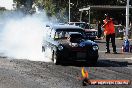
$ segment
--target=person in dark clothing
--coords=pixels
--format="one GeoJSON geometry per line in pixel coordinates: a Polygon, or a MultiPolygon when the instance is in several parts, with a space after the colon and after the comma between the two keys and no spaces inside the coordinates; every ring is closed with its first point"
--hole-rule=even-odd
{"type": "Polygon", "coordinates": [[[102,34],[101,26],[101,22],[99,20],[98,25],[98,39],[100,39],[102,34]]]}

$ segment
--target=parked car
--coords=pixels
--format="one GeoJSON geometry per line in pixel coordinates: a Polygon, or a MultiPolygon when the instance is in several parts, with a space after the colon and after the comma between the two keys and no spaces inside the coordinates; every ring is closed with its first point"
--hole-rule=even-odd
{"type": "Polygon", "coordinates": [[[96,39],[97,35],[97,30],[93,28],[95,27],[93,27],[87,23],[85,22],[70,22],[67,24],[72,25],[79,26],[79,27],[83,28],[86,34],[87,38],[94,41],[96,39]]]}
{"type": "Polygon", "coordinates": [[[48,55],[46,56],[51,59],[55,64],[60,64],[61,62],[70,61],[83,61],[92,62],[90,63],[95,64],[97,62],[99,54],[98,56],[98,49],[99,49],[98,45],[94,42],[90,40],[85,40],[85,33],[83,29],[79,27],[71,25],[53,25],[49,27],[48,26],[46,30],[47,30],[46,38],[44,38],[42,48],[42,52],[46,54],[44,55],[48,55]]]}

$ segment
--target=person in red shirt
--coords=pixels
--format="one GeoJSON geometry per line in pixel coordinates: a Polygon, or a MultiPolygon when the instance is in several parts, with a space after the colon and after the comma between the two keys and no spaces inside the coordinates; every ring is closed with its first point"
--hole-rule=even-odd
{"type": "Polygon", "coordinates": [[[116,54],[117,54],[116,50],[115,37],[115,29],[113,19],[111,18],[110,17],[108,14],[105,14],[105,17],[107,17],[103,20],[104,24],[102,27],[104,28],[104,34],[106,37],[106,50],[108,50],[104,53],[110,53],[109,44],[110,38],[111,40],[111,41],[113,49],[113,53],[116,54]]]}

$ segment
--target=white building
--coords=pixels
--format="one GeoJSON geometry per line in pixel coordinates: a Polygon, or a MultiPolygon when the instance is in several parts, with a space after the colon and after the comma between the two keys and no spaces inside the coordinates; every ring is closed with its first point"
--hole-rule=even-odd
{"type": "Polygon", "coordinates": [[[13,8],[13,0],[0,0],[0,7],[4,7],[8,10],[12,10],[13,8]]]}

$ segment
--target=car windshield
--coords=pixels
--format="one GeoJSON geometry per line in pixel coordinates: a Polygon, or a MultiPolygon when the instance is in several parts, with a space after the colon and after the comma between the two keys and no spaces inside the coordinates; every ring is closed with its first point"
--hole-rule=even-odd
{"type": "Polygon", "coordinates": [[[75,25],[81,27],[81,28],[85,28],[86,24],[84,23],[75,23],[75,25]]]}
{"type": "Polygon", "coordinates": [[[84,29],[91,29],[94,28],[90,25],[86,23],[75,23],[75,25],[80,27],[84,29]]]}
{"type": "Polygon", "coordinates": [[[59,31],[58,29],[55,33],[55,34],[54,38],[57,39],[64,39],[68,37],[71,32],[73,33],[77,33],[77,32],[83,35],[84,36],[85,36],[84,31],[80,29],[81,30],[77,29],[79,30],[73,29],[70,30],[69,28],[68,30],[64,29],[65,30],[61,29],[59,31]]]}

